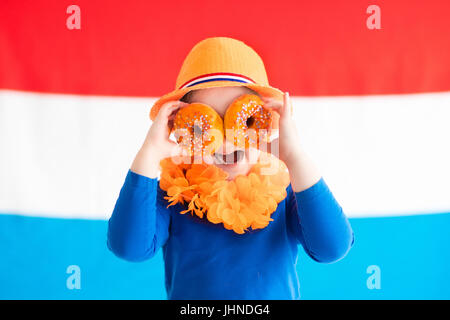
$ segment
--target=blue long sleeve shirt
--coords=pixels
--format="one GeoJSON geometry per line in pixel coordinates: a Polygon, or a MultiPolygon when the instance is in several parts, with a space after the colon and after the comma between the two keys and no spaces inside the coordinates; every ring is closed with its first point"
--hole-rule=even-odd
{"type": "Polygon", "coordinates": [[[151,179],[135,173],[129,170],[108,225],[107,243],[110,250],[120,258],[130,261],[142,261],[153,257],[162,247],[165,266],[165,283],[168,299],[234,299],[238,300],[255,299],[300,299],[300,291],[296,267],[299,245],[315,261],[327,263],[334,262],[344,257],[353,244],[354,238],[352,229],[342,209],[330,191],[323,178],[306,190],[294,193],[290,184],[287,188],[287,196],[272,214],[273,219],[266,228],[249,231],[242,235],[226,229],[220,224],[214,224],[190,214],[179,214],[186,206],[179,204],[166,208],[165,191],[161,190],[157,179],[151,179]]]}

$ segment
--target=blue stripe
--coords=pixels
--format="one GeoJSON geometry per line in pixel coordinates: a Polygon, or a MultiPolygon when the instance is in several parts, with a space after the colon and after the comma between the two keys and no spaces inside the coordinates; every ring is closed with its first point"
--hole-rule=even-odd
{"type": "Polygon", "coordinates": [[[215,81],[230,81],[246,83],[250,83],[250,81],[246,81],[237,79],[225,78],[215,78],[211,79],[201,80],[195,82],[191,84],[186,86],[186,87],[190,87],[201,83],[215,81]]]}
{"type": "MultiPolygon", "coordinates": [[[[102,220],[90,220],[39,218],[14,215],[0,215],[0,299],[165,299],[163,262],[161,252],[153,259],[142,263],[125,262],[115,257],[106,247],[107,222],[102,220]],[[66,286],[67,277],[66,270],[69,265],[79,265],[81,272],[81,289],[68,290],[66,286]]],[[[448,277],[450,254],[448,247],[450,240],[450,213],[413,216],[350,219],[357,240],[346,258],[334,264],[320,264],[312,260],[301,251],[297,265],[303,299],[450,299],[450,284],[448,277]],[[378,265],[381,270],[381,289],[368,290],[366,283],[368,276],[366,270],[369,265],[378,265]]]]}

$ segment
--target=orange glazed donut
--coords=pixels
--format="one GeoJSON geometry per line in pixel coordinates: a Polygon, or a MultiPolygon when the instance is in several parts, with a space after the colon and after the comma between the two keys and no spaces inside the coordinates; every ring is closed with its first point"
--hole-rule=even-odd
{"type": "Polygon", "coordinates": [[[220,116],[214,109],[207,105],[200,103],[192,103],[182,108],[176,113],[173,124],[173,131],[178,143],[187,151],[189,155],[208,155],[213,153],[222,145],[224,134],[222,118],[220,116]]]}
{"type": "Polygon", "coordinates": [[[270,131],[273,124],[273,113],[268,109],[263,107],[263,102],[259,96],[252,94],[244,94],[232,102],[225,113],[224,120],[224,124],[227,135],[230,130],[234,133],[233,137],[227,137],[227,139],[234,143],[237,146],[246,148],[250,146],[259,147],[261,141],[268,142],[270,137],[270,131]]]}

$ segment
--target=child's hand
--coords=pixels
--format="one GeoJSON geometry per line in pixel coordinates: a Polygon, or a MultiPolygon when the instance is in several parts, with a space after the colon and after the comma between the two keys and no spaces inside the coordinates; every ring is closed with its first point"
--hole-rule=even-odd
{"type": "Polygon", "coordinates": [[[154,156],[160,160],[164,158],[181,154],[182,148],[176,143],[169,139],[170,130],[173,125],[173,121],[175,114],[179,108],[188,104],[180,101],[170,101],[163,104],[149,130],[143,146],[146,149],[151,149],[154,156]]]}
{"type": "Polygon", "coordinates": [[[300,152],[300,141],[295,123],[292,116],[292,105],[288,91],[284,95],[284,99],[283,104],[272,98],[262,98],[265,104],[264,106],[274,110],[280,114],[279,123],[279,137],[271,143],[271,152],[279,156],[279,158],[289,166],[289,162],[294,158],[295,153],[300,152]]]}
{"type": "Polygon", "coordinates": [[[158,174],[160,161],[165,158],[184,154],[183,153],[183,149],[175,142],[170,140],[169,137],[173,119],[177,110],[187,104],[180,101],[170,101],[163,104],[151,126],[147,134],[146,138],[131,167],[131,170],[136,173],[152,178],[156,178],[158,174]]]}
{"type": "Polygon", "coordinates": [[[283,104],[272,99],[262,99],[266,102],[266,106],[275,110],[280,114],[279,125],[279,138],[274,141],[271,147],[275,147],[275,150],[271,150],[271,152],[276,154],[277,141],[279,146],[279,157],[286,165],[289,171],[292,188],[294,192],[300,192],[314,185],[321,178],[321,174],[311,158],[304,151],[300,145],[301,141],[298,134],[292,115],[292,104],[288,93],[284,93],[284,99],[283,104]]]}

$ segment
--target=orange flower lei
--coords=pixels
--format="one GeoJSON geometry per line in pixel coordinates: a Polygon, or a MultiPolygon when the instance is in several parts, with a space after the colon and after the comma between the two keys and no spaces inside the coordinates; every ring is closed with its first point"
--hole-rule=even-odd
{"type": "Polygon", "coordinates": [[[285,163],[269,153],[262,153],[256,164],[252,167],[247,175],[240,175],[232,180],[225,180],[229,176],[226,172],[214,165],[203,164],[175,164],[170,157],[160,161],[161,171],[160,188],[168,193],[165,199],[169,201],[168,207],[180,203],[188,202],[188,208],[179,213],[183,214],[190,212],[201,218],[205,215],[208,220],[215,224],[222,223],[226,229],[242,234],[250,228],[259,229],[266,227],[272,219],[271,215],[276,209],[278,205],[287,195],[286,189],[289,184],[289,175],[285,163]]]}

